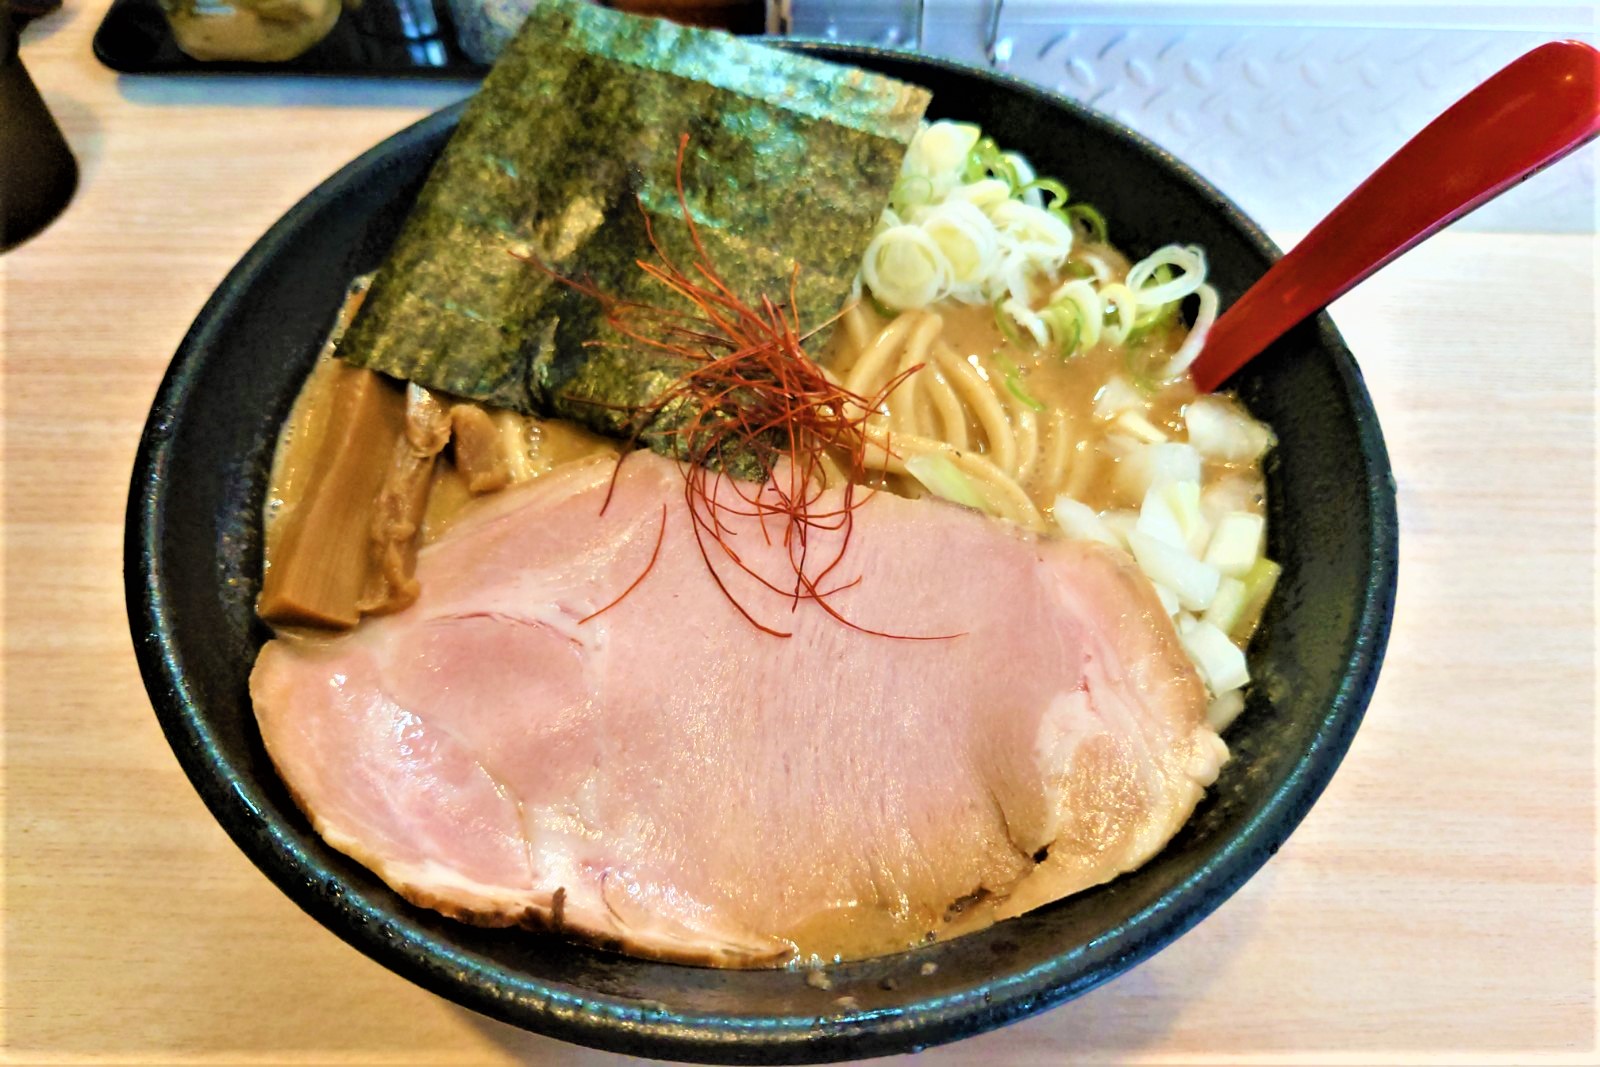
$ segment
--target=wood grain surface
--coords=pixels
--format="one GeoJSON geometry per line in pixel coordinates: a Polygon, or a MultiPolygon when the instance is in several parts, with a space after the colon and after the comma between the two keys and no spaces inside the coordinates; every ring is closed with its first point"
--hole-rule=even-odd
{"type": "MultiPolygon", "coordinates": [[[[1331,787],[1279,855],[1215,915],[1150,962],[1073,1003],[1004,1030],[920,1055],[918,1064],[1465,1062],[1596,1063],[1595,986],[1595,311],[1596,241],[1587,236],[1445,234],[1394,265],[1334,309],[1366,372],[1394,458],[1402,522],[1400,591],[1388,661],[1366,722],[1331,787]]],[[[171,353],[214,285],[269,224],[341,163],[470,87],[314,80],[120,77],[96,65],[88,49],[104,0],[70,5],[26,32],[21,52],[83,165],[82,187],[63,219],[0,263],[4,358],[4,1043],[6,1063],[593,1064],[622,1062],[516,1031],[426,994],[350,949],[282,897],[224,837],[181,774],[154,721],[134,664],[123,605],[121,543],[127,476],[144,415],[171,353]]]]}

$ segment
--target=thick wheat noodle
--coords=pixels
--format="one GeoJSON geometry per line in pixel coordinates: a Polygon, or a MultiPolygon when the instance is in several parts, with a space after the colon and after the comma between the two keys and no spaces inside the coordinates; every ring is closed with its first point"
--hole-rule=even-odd
{"type": "Polygon", "coordinates": [[[1075,455],[1064,490],[1065,494],[1075,499],[1082,499],[1092,480],[1100,463],[1099,449],[1086,442],[1075,449],[1075,455]]]}
{"type": "Polygon", "coordinates": [[[830,452],[822,452],[819,457],[819,471],[823,486],[840,486],[851,480],[849,474],[843,467],[836,456],[830,452]]]}
{"type": "Polygon", "coordinates": [[[893,357],[899,354],[907,334],[922,317],[921,313],[906,313],[898,316],[878,333],[868,346],[863,349],[852,366],[845,373],[845,388],[859,396],[872,397],[890,377],[888,368],[892,365],[893,357]]]}
{"type": "Polygon", "coordinates": [[[1049,425],[1045,435],[1047,444],[1043,454],[1043,465],[1038,482],[1051,499],[1057,494],[1067,473],[1067,465],[1072,445],[1072,420],[1065,412],[1058,410],[1051,413],[1049,425]]]}
{"type": "Polygon", "coordinates": [[[943,370],[936,363],[921,372],[930,378],[926,394],[939,414],[943,432],[937,436],[962,450],[970,447],[969,419],[943,370]]]}
{"type": "Polygon", "coordinates": [[[973,413],[986,439],[988,455],[996,466],[1005,471],[1015,470],[1017,446],[1009,417],[990,385],[969,362],[963,359],[946,343],[941,340],[932,347],[935,363],[945,374],[951,385],[973,413]]]}
{"type": "Polygon", "coordinates": [[[1037,415],[1031,410],[1023,409],[1008,403],[1015,420],[1018,449],[1017,466],[1010,472],[1019,484],[1026,485],[1033,472],[1039,456],[1039,431],[1037,415]]]}
{"type": "Polygon", "coordinates": [[[908,375],[890,402],[890,424],[898,432],[909,432],[933,437],[929,423],[920,410],[919,396],[924,390],[925,384],[934,384],[921,372],[907,374],[919,364],[927,367],[929,347],[944,327],[942,317],[930,313],[912,331],[903,351],[896,373],[908,375]]]}
{"type": "MultiPolygon", "coordinates": [[[[876,416],[869,421],[867,467],[904,477],[904,456],[937,453],[950,459],[1008,519],[1039,529],[1044,520],[1023,486],[1033,478],[1043,493],[1051,495],[1075,469],[1068,469],[1072,444],[1069,420],[1054,412],[1046,423],[1005,394],[975,366],[942,339],[943,319],[935,313],[910,312],[899,315],[869,338],[843,376],[845,388],[862,396],[873,396],[896,375],[920,364],[926,369],[907,378],[887,401],[888,417],[876,416]],[[985,449],[982,454],[972,450],[975,440],[985,449]]],[[[856,324],[864,327],[867,321],[862,314],[856,324]]]]}
{"type": "Polygon", "coordinates": [[[959,450],[945,442],[913,434],[891,434],[877,426],[867,426],[866,433],[868,447],[866,461],[868,466],[894,474],[907,474],[905,459],[919,455],[942,455],[978,486],[979,490],[1004,518],[1031,529],[1040,530],[1044,527],[1043,516],[1019,484],[986,457],[970,451],[959,450]]]}
{"type": "MultiPolygon", "coordinates": [[[[962,449],[971,444],[967,416],[947,377],[930,360],[929,348],[942,329],[942,321],[933,315],[913,329],[903,351],[895,372],[902,375],[920,363],[925,369],[906,378],[889,403],[891,428],[896,432],[909,432],[944,440],[962,449]],[[940,426],[933,425],[936,416],[940,426]]],[[[888,382],[889,375],[885,374],[880,381],[862,382],[862,395],[870,395],[888,382]]]]}
{"type": "MultiPolygon", "coordinates": [[[[924,433],[917,411],[918,378],[921,374],[912,374],[903,379],[887,399],[889,414],[886,420],[881,414],[872,416],[872,421],[880,425],[886,424],[896,433],[924,433]]],[[[908,360],[911,349],[908,345],[896,370],[897,374],[909,369],[908,360]]]]}
{"type": "Polygon", "coordinates": [[[871,340],[871,328],[861,304],[857,301],[849,306],[844,313],[842,323],[851,347],[858,352],[864,349],[871,340]]]}

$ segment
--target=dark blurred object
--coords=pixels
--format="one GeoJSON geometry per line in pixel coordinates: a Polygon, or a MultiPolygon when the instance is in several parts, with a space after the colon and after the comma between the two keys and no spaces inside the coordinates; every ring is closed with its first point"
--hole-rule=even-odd
{"type": "Polygon", "coordinates": [[[60,8],[62,0],[12,0],[10,7],[10,21],[18,32],[34,19],[50,13],[60,8]]]}
{"type": "Polygon", "coordinates": [[[72,197],[77,183],[77,166],[60,131],[23,66],[18,49],[18,32],[12,18],[11,0],[0,0],[0,253],[10,249],[38,233],[57,217],[72,197]]]}
{"type": "Polygon", "coordinates": [[[341,0],[163,0],[162,5],[176,43],[187,55],[202,61],[232,60],[250,62],[279,63],[296,58],[325,38],[341,16],[341,0]]]}
{"type": "Polygon", "coordinates": [[[766,4],[761,0],[602,0],[601,6],[638,14],[667,18],[682,24],[722,29],[735,33],[758,34],[766,30],[766,4]]]}
{"type": "MultiPolygon", "coordinates": [[[[774,0],[770,4],[765,0],[593,0],[600,6],[636,14],[666,18],[682,24],[721,29],[739,33],[762,33],[767,27],[768,7],[779,8],[783,5],[774,0]]],[[[484,64],[492,63],[519,29],[539,0],[447,0],[458,34],[458,42],[466,54],[484,64]]]]}
{"type": "MultiPolygon", "coordinates": [[[[519,25],[536,0],[361,0],[347,5],[328,35],[296,58],[276,63],[194,59],[179,47],[158,0],[115,0],[95,33],[93,51],[102,64],[122,73],[286,73],[381,77],[480,78],[502,46],[519,25]]],[[[787,9],[777,0],[613,0],[606,6],[669,17],[685,23],[716,26],[736,32],[762,32],[769,13],[787,9]]],[[[28,0],[36,4],[55,0],[28,0]]]]}
{"type": "Polygon", "coordinates": [[[96,32],[93,46],[96,57],[107,67],[125,73],[287,73],[343,76],[480,78],[488,67],[475,61],[460,46],[444,0],[380,0],[363,0],[358,4],[350,4],[325,38],[291,61],[269,64],[233,60],[199,61],[184,53],[176,43],[158,0],[115,0],[96,32]]]}

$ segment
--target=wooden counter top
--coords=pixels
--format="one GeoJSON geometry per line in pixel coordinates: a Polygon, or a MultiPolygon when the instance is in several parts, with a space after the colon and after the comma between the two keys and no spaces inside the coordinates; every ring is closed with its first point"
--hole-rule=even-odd
{"type": "MultiPolygon", "coordinates": [[[[1388,660],[1366,722],[1329,790],[1278,856],[1210,919],[1152,960],[1076,1002],[998,1032],[923,1054],[918,1064],[1596,1062],[1595,955],[1595,364],[1596,240],[1586,236],[1446,234],[1406,257],[1334,309],[1365,370],[1393,454],[1402,523],[1400,590],[1388,660]]],[[[623,1061],[532,1036],[462,1010],[381,969],[301,913],[237,851],[201,805],[161,737],[135,669],[123,606],[121,547],[127,477],[145,413],[168,360],[209,293],[249,245],[306,191],[376,141],[468,91],[469,86],[243,78],[145,79],[113,75],[88,50],[104,0],[69,5],[23,34],[22,55],[82,163],[82,188],[60,222],[0,261],[4,362],[5,1062],[62,1064],[597,1064],[623,1061]]]]}

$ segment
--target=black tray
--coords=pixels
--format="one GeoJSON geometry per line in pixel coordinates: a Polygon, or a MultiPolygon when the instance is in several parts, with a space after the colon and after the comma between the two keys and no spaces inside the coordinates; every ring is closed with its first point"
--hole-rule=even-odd
{"type": "Polygon", "coordinates": [[[196,60],[179,50],[157,0],[116,0],[97,29],[93,42],[94,55],[106,66],[122,73],[229,73],[479,78],[489,69],[468,57],[457,44],[456,33],[444,0],[364,0],[357,9],[346,8],[328,36],[296,59],[274,63],[196,60]]]}

